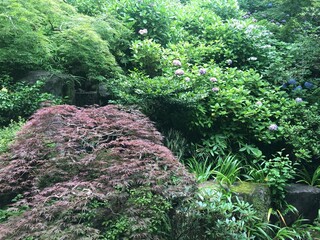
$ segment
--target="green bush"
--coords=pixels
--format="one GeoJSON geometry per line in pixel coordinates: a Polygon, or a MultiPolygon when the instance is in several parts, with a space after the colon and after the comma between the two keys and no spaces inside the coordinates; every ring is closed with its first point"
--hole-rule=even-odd
{"type": "Polygon", "coordinates": [[[96,80],[102,77],[112,77],[118,72],[120,72],[120,68],[118,67],[114,58],[110,52],[108,47],[108,43],[102,40],[100,36],[92,29],[88,28],[87,23],[78,22],[76,26],[66,30],[61,33],[54,36],[54,40],[57,45],[55,56],[59,65],[67,72],[77,76],[81,76],[90,80],[96,80]]]}
{"type": "Polygon", "coordinates": [[[0,154],[3,153],[5,153],[7,151],[10,144],[13,140],[17,132],[18,131],[19,131],[21,127],[24,123],[21,119],[19,122],[12,122],[6,127],[0,128],[0,137],[1,135],[0,142],[0,154]]]}
{"type": "Polygon", "coordinates": [[[72,5],[76,8],[79,13],[82,13],[90,16],[94,16],[100,14],[101,14],[105,11],[107,2],[106,0],[97,0],[93,1],[89,0],[65,0],[67,3],[72,5]]]}
{"type": "Polygon", "coordinates": [[[147,39],[142,41],[138,40],[133,42],[131,47],[133,56],[132,57],[132,61],[133,67],[134,67],[140,71],[151,77],[153,77],[161,75],[162,71],[161,67],[162,57],[162,50],[161,46],[150,39],[147,39]]]}
{"type": "Polygon", "coordinates": [[[129,28],[133,30],[137,37],[134,39],[143,39],[145,35],[164,46],[165,45],[176,38],[175,29],[172,28],[172,22],[175,18],[177,7],[178,9],[180,5],[179,1],[159,0],[141,0],[143,1],[127,0],[116,1],[112,0],[114,1],[110,1],[109,10],[110,13],[115,15],[125,23],[129,28]],[[138,32],[143,29],[147,29],[147,33],[140,33],[138,32]]]}
{"type": "MultiPolygon", "coordinates": [[[[10,73],[14,72],[17,73],[41,67],[47,68],[51,57],[51,52],[49,38],[43,33],[50,27],[49,23],[54,21],[54,18],[50,11],[45,11],[45,9],[39,10],[44,5],[44,1],[26,1],[15,0],[11,1],[4,1],[0,6],[0,22],[1,26],[0,41],[1,48],[0,59],[1,64],[0,71],[10,73]],[[46,13],[48,14],[47,16],[43,15],[46,13]]],[[[72,8],[60,10],[57,3],[45,1],[47,2],[46,9],[58,9],[64,13],[65,15],[72,14],[72,8]]]]}
{"type": "MultiPolygon", "coordinates": [[[[181,131],[186,138],[198,146],[196,150],[199,157],[226,156],[230,152],[237,153],[246,144],[252,145],[254,149],[269,157],[285,147],[287,152],[291,151],[295,154],[292,159],[300,161],[309,161],[318,157],[316,140],[318,135],[313,136],[307,131],[303,131],[303,125],[308,126],[313,129],[317,129],[319,125],[306,115],[316,117],[318,107],[306,105],[292,88],[289,93],[281,90],[279,86],[269,83],[253,70],[240,71],[236,68],[221,68],[214,64],[192,65],[188,62],[190,54],[187,50],[190,45],[184,45],[171,45],[172,50],[168,49],[162,50],[158,47],[151,47],[152,51],[157,51],[162,58],[155,66],[162,71],[162,76],[150,78],[138,71],[132,73],[128,78],[116,80],[109,85],[110,91],[116,101],[127,104],[137,104],[153,120],[163,129],[168,129],[172,128],[181,131]],[[297,122],[302,113],[308,119],[307,123],[297,122]],[[224,136],[225,142],[217,142],[217,136],[224,136]],[[302,132],[297,135],[300,128],[302,132]],[[179,51],[183,52],[179,57],[179,51]]],[[[152,64],[151,60],[141,60],[139,64],[152,64]]],[[[253,155],[243,153],[244,158],[250,159],[253,155]]]]}
{"type": "Polygon", "coordinates": [[[272,227],[269,223],[264,222],[256,216],[256,210],[248,203],[241,200],[229,193],[224,193],[219,190],[207,188],[202,188],[199,192],[194,202],[187,204],[180,209],[174,216],[171,222],[169,222],[167,229],[167,239],[181,239],[185,240],[198,239],[235,239],[239,240],[256,239],[271,239],[270,235],[272,227]]]}
{"type": "Polygon", "coordinates": [[[213,12],[225,20],[226,19],[237,18],[241,17],[241,12],[239,8],[238,1],[234,0],[213,0],[215,1],[209,0],[191,0],[189,4],[186,6],[189,8],[193,7],[205,9],[213,12]]]}
{"type": "Polygon", "coordinates": [[[212,11],[211,5],[215,5],[217,1],[201,1],[198,3],[194,2],[185,6],[180,12],[177,23],[179,27],[183,29],[183,40],[193,44],[193,49],[187,49],[195,54],[191,59],[192,63],[204,64],[213,61],[219,64],[223,67],[237,67],[241,69],[245,69],[252,68],[262,70],[268,67],[279,54],[274,45],[278,42],[274,39],[274,35],[262,24],[255,23],[254,19],[241,19],[238,14],[233,16],[235,17],[223,21],[219,15],[219,11],[212,11]]]}
{"type": "Polygon", "coordinates": [[[122,72],[117,63],[124,65],[127,60],[124,56],[124,52],[129,50],[129,43],[126,39],[129,37],[128,30],[115,18],[104,15],[96,19],[91,17],[78,14],[74,8],[70,5],[61,1],[42,0],[38,1],[33,0],[28,2],[19,0],[5,1],[1,6],[1,27],[5,30],[0,32],[0,45],[3,46],[0,55],[0,60],[1,64],[0,71],[17,78],[21,75],[28,71],[41,69],[56,70],[92,80],[109,78],[122,72]]]}
{"type": "Polygon", "coordinates": [[[2,87],[0,90],[0,126],[5,126],[9,124],[12,120],[16,121],[20,118],[26,118],[30,116],[35,111],[40,107],[40,103],[46,101],[50,101],[53,103],[57,103],[62,102],[55,98],[51,95],[46,93],[41,93],[41,87],[43,83],[39,81],[32,85],[28,85],[24,83],[9,84],[6,79],[0,79],[0,83],[2,87]]]}
{"type": "Polygon", "coordinates": [[[290,160],[288,156],[283,156],[282,152],[278,152],[273,158],[269,160],[264,162],[264,170],[266,177],[266,181],[270,189],[272,202],[274,208],[279,210],[284,209],[285,205],[285,196],[286,192],[285,188],[291,180],[295,178],[296,170],[294,164],[290,160]]]}

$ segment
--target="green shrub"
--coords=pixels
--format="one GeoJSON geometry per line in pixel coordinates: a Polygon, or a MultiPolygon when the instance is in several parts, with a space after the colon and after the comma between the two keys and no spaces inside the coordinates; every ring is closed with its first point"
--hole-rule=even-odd
{"type": "MultiPolygon", "coordinates": [[[[43,15],[46,10],[39,11],[37,8],[43,6],[43,1],[26,1],[14,0],[12,1],[5,1],[0,6],[0,23],[1,27],[0,40],[1,49],[0,58],[1,65],[0,70],[1,72],[16,73],[22,72],[41,67],[48,67],[48,63],[51,57],[51,51],[48,37],[42,33],[49,27],[48,25],[52,16],[49,11],[47,16],[43,15]]],[[[60,8],[52,2],[48,2],[46,8],[60,8]]],[[[72,8],[64,10],[64,14],[68,14],[72,13],[72,8]]]]}
{"type": "MultiPolygon", "coordinates": [[[[258,24],[251,20],[236,19],[240,15],[231,14],[234,18],[223,21],[218,15],[223,11],[213,11],[213,7],[223,3],[218,1],[196,1],[185,6],[180,12],[178,21],[178,26],[183,29],[183,40],[194,44],[193,49],[188,49],[189,51],[198,52],[198,57],[193,58],[193,63],[204,64],[213,61],[224,67],[237,67],[243,69],[247,68],[264,69],[274,60],[276,51],[273,45],[275,40],[271,32],[264,26],[258,24]]],[[[224,2],[226,7],[231,5],[224,2]]]]}
{"type": "MultiPolygon", "coordinates": [[[[116,99],[120,99],[124,103],[138,104],[149,117],[161,127],[178,129],[191,141],[197,143],[195,149],[199,157],[225,156],[230,152],[237,152],[247,144],[253,145],[254,151],[269,157],[283,148],[295,154],[292,159],[300,161],[309,161],[318,157],[317,131],[313,132],[318,128],[317,119],[318,106],[308,104],[305,100],[300,101],[302,95],[315,99],[312,94],[316,89],[304,89],[301,94],[290,87],[286,93],[276,85],[264,81],[259,74],[251,70],[245,71],[240,71],[235,68],[222,69],[213,64],[193,65],[189,62],[191,54],[187,49],[192,49],[192,44],[185,43],[180,45],[170,45],[171,50],[162,50],[163,59],[157,66],[162,69],[164,75],[151,79],[137,72],[132,73],[130,77],[113,83],[111,89],[116,99]],[[296,121],[303,115],[306,122],[296,121]],[[223,136],[224,141],[216,141],[218,136],[223,136]],[[199,74],[201,68],[205,68],[205,74],[199,74]],[[304,126],[308,126],[307,129],[314,129],[312,134],[309,130],[304,130],[304,126]],[[174,64],[174,60],[179,60],[179,66],[174,64]],[[175,71],[182,71],[180,75],[175,71]],[[303,95],[309,91],[308,95],[303,95]]],[[[242,151],[245,159],[253,157],[242,151]]]]}
{"type": "Polygon", "coordinates": [[[1,78],[0,83],[3,89],[0,89],[0,126],[4,126],[9,124],[12,120],[17,121],[20,117],[25,118],[29,117],[32,113],[40,107],[40,103],[46,101],[50,101],[53,103],[57,103],[61,102],[60,100],[55,98],[50,94],[45,93],[41,93],[41,87],[43,83],[39,81],[32,85],[28,85],[24,83],[19,83],[13,84],[8,82],[7,78],[1,78]]]}
{"type": "Polygon", "coordinates": [[[13,140],[16,134],[24,123],[21,119],[19,122],[12,122],[6,127],[0,128],[0,137],[1,135],[0,142],[0,154],[5,152],[7,151],[10,144],[13,140]]]}
{"type": "Polygon", "coordinates": [[[145,34],[139,34],[139,31],[143,29],[147,29],[146,35],[150,38],[164,46],[165,45],[176,38],[176,34],[174,29],[172,29],[172,20],[175,19],[175,13],[177,8],[179,8],[180,3],[177,1],[144,0],[140,1],[130,0],[123,0],[119,1],[110,1],[109,12],[115,15],[125,23],[133,32],[137,34],[135,39],[143,39],[145,34]]]}
{"type": "Polygon", "coordinates": [[[161,67],[162,57],[162,50],[160,44],[155,43],[152,39],[147,39],[142,41],[138,40],[133,42],[131,47],[132,51],[132,61],[133,67],[134,67],[140,71],[151,77],[154,77],[158,75],[161,75],[162,71],[161,67]]]}
{"type": "Polygon", "coordinates": [[[187,7],[191,8],[193,7],[205,9],[213,12],[225,20],[226,19],[237,18],[241,17],[241,12],[239,8],[238,1],[234,0],[213,0],[215,1],[209,0],[191,0],[187,7]]]}
{"type": "Polygon", "coordinates": [[[277,152],[279,153],[272,158],[264,162],[264,170],[266,177],[266,181],[270,189],[271,193],[272,204],[275,209],[284,209],[285,203],[285,192],[286,194],[285,186],[287,186],[290,180],[295,179],[296,170],[293,164],[287,156],[283,156],[281,152],[277,152]]]}
{"type": "Polygon", "coordinates": [[[210,163],[209,158],[203,159],[190,158],[186,163],[192,173],[195,174],[196,179],[198,183],[201,183],[207,181],[213,174],[213,163],[210,163]]]}
{"type": "Polygon", "coordinates": [[[298,103],[294,100],[290,100],[295,104],[295,108],[291,108],[281,117],[280,123],[283,127],[283,133],[286,143],[292,147],[292,153],[298,161],[303,162],[309,162],[316,161],[320,158],[319,144],[318,140],[320,136],[319,115],[319,107],[317,104],[311,105],[304,101],[298,103]]]}
{"type": "Polygon", "coordinates": [[[318,166],[314,171],[313,173],[309,173],[309,171],[305,168],[304,168],[297,173],[297,174],[300,179],[296,182],[301,182],[307,184],[311,186],[315,186],[320,187],[320,166],[318,166]]]}
{"type": "Polygon", "coordinates": [[[94,16],[100,14],[101,14],[105,11],[107,2],[106,0],[97,0],[93,1],[89,0],[65,0],[67,3],[72,5],[76,8],[79,13],[82,13],[90,16],[94,16]]]}
{"type": "Polygon", "coordinates": [[[108,47],[108,43],[102,40],[100,36],[88,26],[86,22],[81,23],[81,21],[77,23],[77,26],[67,29],[61,33],[54,36],[54,39],[57,46],[55,57],[58,63],[65,71],[77,76],[81,76],[90,80],[96,80],[102,77],[111,77],[121,70],[117,65],[113,56],[110,52],[108,47]]]}
{"type": "Polygon", "coordinates": [[[168,230],[170,238],[164,238],[167,239],[181,239],[185,240],[198,239],[236,239],[240,240],[255,239],[271,239],[270,235],[272,227],[270,224],[264,222],[256,216],[256,210],[249,204],[233,196],[229,193],[223,193],[219,191],[208,188],[204,188],[200,190],[194,202],[187,204],[187,207],[182,208],[174,217],[172,222],[169,222],[168,230]]]}
{"type": "Polygon", "coordinates": [[[6,30],[0,32],[0,44],[3,46],[0,55],[0,60],[1,64],[0,71],[17,78],[28,71],[41,69],[56,70],[86,78],[93,80],[109,78],[122,72],[115,59],[114,54],[117,58],[117,61],[123,65],[126,60],[123,53],[129,49],[129,44],[126,40],[129,35],[128,30],[119,23],[115,18],[105,15],[95,19],[91,17],[78,14],[72,6],[62,1],[48,1],[44,0],[38,1],[33,0],[28,2],[19,0],[6,1],[0,7],[2,11],[0,15],[1,21],[1,27],[6,30]]]}
{"type": "Polygon", "coordinates": [[[213,174],[215,177],[216,181],[222,184],[226,184],[229,186],[233,184],[238,180],[240,179],[240,171],[242,167],[240,166],[242,165],[240,161],[236,158],[236,156],[229,155],[224,158],[220,158],[217,162],[215,168],[214,166],[213,174]]]}

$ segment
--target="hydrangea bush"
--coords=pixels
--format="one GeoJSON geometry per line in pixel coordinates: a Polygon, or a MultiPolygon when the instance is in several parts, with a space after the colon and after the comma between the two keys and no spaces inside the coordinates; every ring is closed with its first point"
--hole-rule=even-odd
{"type": "MultiPolygon", "coordinates": [[[[260,75],[253,71],[240,71],[235,68],[222,69],[216,65],[195,66],[188,66],[182,57],[177,67],[177,61],[168,61],[168,65],[164,66],[165,76],[157,77],[152,79],[138,73],[132,73],[131,77],[122,82],[118,81],[113,88],[118,89],[122,99],[130,100],[134,104],[140,105],[144,112],[162,127],[167,128],[172,127],[181,131],[193,141],[201,144],[216,135],[223,135],[228,138],[229,145],[228,150],[237,151],[244,143],[249,143],[263,150],[263,154],[270,155],[284,148],[293,149],[295,153],[301,151],[297,145],[293,146],[292,138],[288,134],[295,126],[289,125],[285,122],[293,122],[300,113],[307,105],[301,98],[292,98],[278,88],[263,80],[260,75]],[[268,148],[271,143],[275,149],[268,148]]],[[[295,160],[311,160],[315,155],[304,158],[295,154],[295,160]]],[[[226,154],[226,152],[219,153],[226,154]]]]}

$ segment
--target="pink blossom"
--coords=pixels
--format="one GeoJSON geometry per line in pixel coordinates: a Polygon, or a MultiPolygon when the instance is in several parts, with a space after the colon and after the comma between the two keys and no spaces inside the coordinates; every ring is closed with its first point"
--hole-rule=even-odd
{"type": "Polygon", "coordinates": [[[210,80],[212,82],[217,82],[217,79],[215,77],[211,77],[210,80]]]}
{"type": "Polygon", "coordinates": [[[271,131],[277,131],[278,130],[278,126],[275,124],[271,124],[268,129],[271,131]]]}
{"type": "Polygon", "coordinates": [[[172,62],[174,66],[181,66],[181,62],[178,60],[173,60],[173,62],[172,62]]]}
{"type": "Polygon", "coordinates": [[[219,88],[217,87],[213,87],[212,90],[214,92],[218,92],[219,90],[219,88]]]}
{"type": "Polygon", "coordinates": [[[229,59],[225,61],[227,62],[226,63],[229,65],[230,65],[234,62],[230,59],[229,59]]]}
{"type": "Polygon", "coordinates": [[[200,75],[202,75],[206,74],[206,69],[202,68],[201,67],[199,71],[200,75]]]}
{"type": "Polygon", "coordinates": [[[184,75],[184,71],[181,69],[179,69],[175,71],[175,74],[178,75],[184,75]]]}
{"type": "Polygon", "coordinates": [[[256,104],[257,106],[261,106],[262,104],[262,102],[261,101],[257,101],[256,104]]]}
{"type": "Polygon", "coordinates": [[[146,29],[140,29],[138,32],[139,34],[144,35],[148,33],[148,30],[146,29]]]}

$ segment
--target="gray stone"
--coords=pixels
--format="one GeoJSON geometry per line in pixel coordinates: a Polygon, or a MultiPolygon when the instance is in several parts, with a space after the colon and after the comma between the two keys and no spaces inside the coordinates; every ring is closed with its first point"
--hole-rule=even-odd
{"type": "Polygon", "coordinates": [[[98,86],[98,90],[97,88],[99,103],[101,105],[106,105],[110,99],[110,94],[107,89],[105,84],[101,83],[98,86]]]}
{"type": "Polygon", "coordinates": [[[74,103],[75,93],[75,77],[67,74],[57,73],[41,70],[37,70],[39,71],[31,71],[25,76],[21,79],[18,81],[23,81],[28,83],[33,84],[40,80],[45,82],[43,88],[42,86],[42,91],[48,93],[50,93],[57,97],[61,97],[62,98],[67,99],[67,102],[72,103],[74,103]]]}
{"type": "Polygon", "coordinates": [[[96,91],[80,91],[75,93],[75,105],[80,107],[94,105],[99,103],[98,100],[98,95],[96,91]]]}
{"type": "MultiPolygon", "coordinates": [[[[301,184],[290,184],[286,189],[287,192],[286,196],[286,200],[289,204],[294,206],[298,210],[300,215],[305,219],[307,219],[311,222],[317,217],[318,211],[320,208],[320,188],[315,187],[301,184]]],[[[286,215],[287,224],[290,224],[296,220],[299,216],[292,213],[286,215]]]]}

